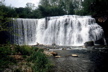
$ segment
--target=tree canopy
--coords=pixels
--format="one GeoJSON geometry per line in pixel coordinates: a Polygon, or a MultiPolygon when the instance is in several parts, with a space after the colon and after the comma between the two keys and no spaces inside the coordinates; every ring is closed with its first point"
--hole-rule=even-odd
{"type": "Polygon", "coordinates": [[[83,7],[79,12],[79,14],[85,15],[89,15],[102,14],[108,14],[108,0],[84,0],[82,3],[82,7],[83,7]]]}
{"type": "Polygon", "coordinates": [[[26,7],[14,8],[9,6],[5,6],[1,1],[0,6],[1,12],[0,10],[1,16],[2,19],[2,16],[7,17],[12,17],[27,18],[40,18],[49,16],[53,16],[68,15],[68,14],[71,15],[75,14],[82,15],[86,15],[101,14],[108,14],[108,0],[83,0],[85,1],[79,0],[40,0],[40,4],[39,4],[38,8],[34,9],[35,5],[32,3],[28,3],[27,2],[26,7]]]}

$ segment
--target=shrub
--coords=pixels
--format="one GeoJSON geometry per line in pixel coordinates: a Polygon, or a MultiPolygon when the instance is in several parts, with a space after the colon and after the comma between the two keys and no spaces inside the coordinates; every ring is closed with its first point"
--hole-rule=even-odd
{"type": "Polygon", "coordinates": [[[17,45],[15,48],[16,52],[19,52],[23,55],[30,55],[32,51],[31,52],[31,47],[26,45],[21,46],[17,45]]]}
{"type": "Polygon", "coordinates": [[[1,46],[0,47],[0,72],[5,68],[9,66],[8,65],[16,63],[15,59],[14,59],[8,55],[11,55],[12,50],[11,49],[10,45],[3,45],[1,46]]]}
{"type": "MultiPolygon", "coordinates": [[[[3,45],[1,46],[0,47],[0,72],[4,70],[5,68],[9,68],[9,66],[14,64],[14,66],[17,62],[17,60],[14,60],[16,59],[12,56],[11,55],[15,54],[15,55],[20,53],[21,55],[19,56],[22,56],[24,61],[28,63],[29,64],[31,65],[26,65],[32,68],[33,70],[33,72],[48,72],[51,66],[51,65],[47,57],[43,52],[45,50],[41,49],[37,48],[38,47],[33,47],[25,45],[21,46],[17,45],[3,45]]],[[[17,72],[17,69],[16,70],[17,72]]]]}
{"type": "Polygon", "coordinates": [[[30,57],[28,60],[29,62],[30,60],[33,64],[32,68],[34,72],[48,72],[48,70],[49,70],[51,66],[49,61],[45,54],[43,53],[43,49],[39,49],[35,47],[33,47],[31,56],[30,57]]]}

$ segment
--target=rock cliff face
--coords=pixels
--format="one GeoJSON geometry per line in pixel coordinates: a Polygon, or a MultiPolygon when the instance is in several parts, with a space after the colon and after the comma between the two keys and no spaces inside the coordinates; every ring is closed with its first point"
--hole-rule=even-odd
{"type": "Polygon", "coordinates": [[[106,38],[106,42],[108,45],[108,15],[95,15],[97,16],[92,16],[95,18],[97,23],[103,28],[104,32],[105,40],[106,38]]]}

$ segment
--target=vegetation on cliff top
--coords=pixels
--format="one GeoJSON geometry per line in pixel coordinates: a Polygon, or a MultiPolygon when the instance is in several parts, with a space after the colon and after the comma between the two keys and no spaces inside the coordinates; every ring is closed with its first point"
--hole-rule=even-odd
{"type": "Polygon", "coordinates": [[[83,0],[85,1],[79,0],[80,1],[76,0],[67,0],[69,1],[65,0],[41,0],[39,5],[38,8],[34,9],[33,10],[32,5],[26,4],[26,7],[22,8],[23,7],[18,8],[14,8],[9,6],[5,6],[1,1],[0,4],[0,19],[4,17],[12,17],[27,18],[40,18],[50,16],[56,16],[68,14],[73,15],[73,14],[84,15],[94,15],[99,14],[97,15],[102,14],[108,14],[108,0],[83,0]]]}

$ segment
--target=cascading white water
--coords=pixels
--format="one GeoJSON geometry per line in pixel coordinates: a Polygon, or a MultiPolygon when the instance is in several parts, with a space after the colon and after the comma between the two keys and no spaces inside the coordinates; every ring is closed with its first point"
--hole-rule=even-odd
{"type": "Polygon", "coordinates": [[[84,44],[85,42],[90,41],[96,41],[102,38],[103,38],[103,30],[96,22],[95,24],[95,19],[89,16],[85,16],[69,15],[64,15],[66,16],[61,16],[51,17],[39,19],[23,19],[19,18],[14,20],[13,22],[14,34],[18,34],[13,36],[12,37],[11,39],[13,43],[22,45],[23,44],[32,45],[36,45],[37,43],[46,45],[50,45],[54,44],[62,46],[79,46],[84,44]]]}

